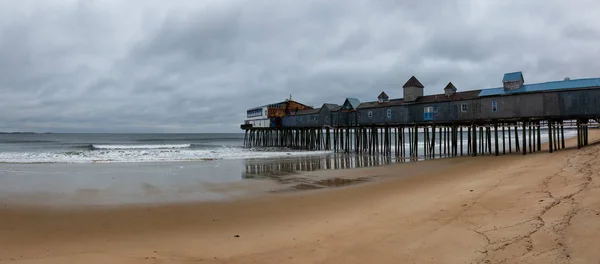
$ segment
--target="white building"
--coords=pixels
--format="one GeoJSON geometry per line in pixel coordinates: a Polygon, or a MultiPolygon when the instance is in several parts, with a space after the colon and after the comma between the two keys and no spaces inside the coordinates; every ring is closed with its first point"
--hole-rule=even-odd
{"type": "Polygon", "coordinates": [[[247,110],[247,119],[245,120],[245,124],[247,125],[251,125],[255,128],[260,127],[270,127],[270,120],[268,117],[268,106],[263,106],[254,108],[247,110]]]}

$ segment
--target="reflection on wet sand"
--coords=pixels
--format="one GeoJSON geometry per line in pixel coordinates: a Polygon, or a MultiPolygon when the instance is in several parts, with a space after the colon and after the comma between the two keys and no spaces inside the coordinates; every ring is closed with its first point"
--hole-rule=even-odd
{"type": "Polygon", "coordinates": [[[378,166],[390,164],[397,161],[393,158],[388,156],[366,155],[333,154],[325,156],[316,156],[267,160],[246,160],[245,169],[242,175],[242,179],[262,179],[273,180],[281,184],[291,186],[283,191],[298,190],[305,190],[345,186],[365,182],[369,180],[368,178],[344,178],[314,179],[309,176],[300,174],[303,172],[321,170],[331,170],[346,169],[378,166]]]}

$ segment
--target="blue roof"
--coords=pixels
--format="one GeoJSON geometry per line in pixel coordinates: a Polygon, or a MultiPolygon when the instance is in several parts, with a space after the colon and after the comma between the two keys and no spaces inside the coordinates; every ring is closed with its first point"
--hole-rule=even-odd
{"type": "Polygon", "coordinates": [[[347,97],[346,102],[347,100],[352,107],[352,109],[358,109],[356,108],[360,105],[360,101],[358,99],[354,98],[348,98],[347,97]]]}
{"type": "Polygon", "coordinates": [[[508,73],[504,74],[503,81],[504,82],[509,82],[518,81],[522,79],[523,77],[522,72],[520,71],[518,72],[508,73]]]}
{"type": "Polygon", "coordinates": [[[600,87],[600,78],[591,78],[587,79],[568,80],[551,82],[532,84],[522,85],[519,89],[511,90],[506,90],[502,87],[496,88],[484,89],[479,93],[479,97],[487,96],[502,95],[537,92],[546,91],[561,90],[578,89],[592,87],[600,87]]]}

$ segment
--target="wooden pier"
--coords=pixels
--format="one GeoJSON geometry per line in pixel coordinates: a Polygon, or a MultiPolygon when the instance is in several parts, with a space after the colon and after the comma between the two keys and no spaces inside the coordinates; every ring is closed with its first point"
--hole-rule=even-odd
{"type": "Polygon", "coordinates": [[[373,155],[393,156],[402,161],[414,161],[418,160],[461,156],[496,155],[494,156],[516,153],[526,154],[542,151],[542,136],[546,136],[547,149],[551,153],[565,148],[565,130],[577,130],[577,147],[580,148],[589,144],[588,140],[589,120],[583,119],[577,120],[534,120],[500,121],[446,124],[411,124],[395,125],[309,128],[261,128],[247,129],[244,141],[244,146],[250,148],[286,148],[298,150],[317,151],[332,151],[338,153],[351,153],[373,155]]]}
{"type": "Polygon", "coordinates": [[[423,95],[424,86],[414,75],[402,86],[405,97],[391,100],[385,92],[381,92],[375,101],[361,103],[357,98],[346,98],[342,105],[324,104],[319,108],[311,108],[299,111],[291,109],[291,105],[302,105],[289,100],[277,109],[286,112],[284,116],[266,116],[272,122],[266,127],[254,127],[256,109],[247,110],[249,119],[240,127],[246,131],[244,145],[251,148],[278,147],[316,151],[322,150],[340,153],[352,153],[396,157],[403,161],[409,161],[445,157],[489,155],[502,155],[516,153],[526,154],[542,151],[542,142],[546,142],[548,152],[554,152],[565,148],[565,131],[576,131],[578,149],[588,145],[588,129],[600,121],[600,78],[593,78],[573,80],[569,78],[559,81],[531,84],[525,84],[521,71],[504,74],[501,87],[457,92],[457,88],[451,82],[446,86],[443,94],[423,95]]]}

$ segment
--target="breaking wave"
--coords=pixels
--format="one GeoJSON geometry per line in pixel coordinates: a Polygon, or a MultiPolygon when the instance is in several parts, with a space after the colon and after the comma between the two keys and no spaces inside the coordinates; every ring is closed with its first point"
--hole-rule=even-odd
{"type": "Polygon", "coordinates": [[[0,152],[0,163],[113,163],[136,162],[166,162],[189,161],[201,161],[231,159],[249,159],[272,158],[295,156],[304,156],[328,154],[330,152],[322,151],[313,151],[257,150],[234,147],[219,147],[208,149],[203,149],[189,148],[194,145],[184,144],[188,147],[181,145],[161,145],[164,147],[158,147],[158,145],[144,145],[145,148],[139,147],[133,148],[128,144],[126,149],[118,145],[101,145],[105,149],[86,149],[82,148],[75,150],[55,152],[0,152]],[[147,148],[151,146],[154,148],[147,148]]]}
{"type": "Polygon", "coordinates": [[[164,145],[160,144],[157,144],[153,145],[90,145],[90,149],[93,150],[127,150],[150,149],[178,149],[189,148],[193,146],[190,144],[166,144],[164,145]]]}

